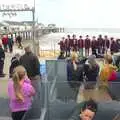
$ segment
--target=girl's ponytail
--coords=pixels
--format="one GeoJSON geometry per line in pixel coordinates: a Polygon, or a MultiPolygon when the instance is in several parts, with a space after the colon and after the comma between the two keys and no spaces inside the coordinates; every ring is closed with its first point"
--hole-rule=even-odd
{"type": "Polygon", "coordinates": [[[14,72],[12,78],[13,78],[14,86],[15,93],[17,100],[23,101],[24,100],[23,95],[21,90],[20,79],[19,74],[16,72],[14,72]]]}

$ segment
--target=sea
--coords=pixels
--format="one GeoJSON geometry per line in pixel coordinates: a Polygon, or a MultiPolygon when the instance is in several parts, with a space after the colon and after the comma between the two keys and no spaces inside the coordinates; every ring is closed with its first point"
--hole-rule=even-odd
{"type": "Polygon", "coordinates": [[[69,34],[67,33],[72,34],[76,34],[78,36],[82,35],[83,36],[89,35],[90,37],[94,36],[98,37],[97,36],[101,34],[101,35],[105,36],[103,35],[108,35],[108,37],[113,37],[117,38],[115,37],[119,38],[120,36],[120,28],[65,28],[64,32],[65,30],[65,33],[69,34]]]}

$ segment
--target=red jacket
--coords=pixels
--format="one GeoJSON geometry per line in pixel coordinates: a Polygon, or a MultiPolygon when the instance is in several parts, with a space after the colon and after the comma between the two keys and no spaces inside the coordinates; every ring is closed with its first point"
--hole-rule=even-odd
{"type": "Polygon", "coordinates": [[[89,49],[91,47],[91,43],[90,39],[85,39],[85,49],[89,49]]]}
{"type": "Polygon", "coordinates": [[[73,46],[77,46],[78,42],[77,44],[77,39],[73,39],[73,46]]]}
{"type": "Polygon", "coordinates": [[[97,48],[97,41],[96,40],[92,40],[91,44],[91,48],[97,48]]]}
{"type": "Polygon", "coordinates": [[[8,38],[7,37],[3,37],[2,39],[2,43],[3,45],[7,45],[8,43],[8,38]]]}
{"type": "Polygon", "coordinates": [[[78,48],[83,48],[84,47],[84,43],[83,39],[79,39],[78,42],[78,48]]]}
{"type": "Polygon", "coordinates": [[[66,39],[65,42],[65,48],[70,48],[70,39],[66,39]]]}

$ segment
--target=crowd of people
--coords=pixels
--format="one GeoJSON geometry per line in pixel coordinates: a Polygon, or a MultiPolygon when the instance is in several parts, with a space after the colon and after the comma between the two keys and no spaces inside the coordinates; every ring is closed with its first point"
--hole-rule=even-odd
{"type": "Polygon", "coordinates": [[[8,33],[10,34],[5,34],[1,35],[1,39],[3,47],[5,52],[8,52],[8,50],[11,54],[13,52],[13,48],[14,42],[18,43],[18,48],[22,48],[22,42],[21,44],[22,40],[22,37],[19,35],[14,38],[13,35],[14,34],[8,33]]]}
{"type": "MultiPolygon", "coordinates": [[[[60,46],[61,54],[58,59],[64,59],[70,55],[71,59],[67,60],[67,77],[69,85],[73,88],[77,88],[80,87],[82,81],[93,81],[97,83],[99,82],[98,88],[100,89],[104,89],[108,90],[109,88],[109,81],[117,80],[118,74],[120,74],[117,67],[113,63],[113,59],[112,55],[114,52],[118,52],[119,50],[119,40],[114,40],[114,38],[110,38],[110,40],[106,35],[103,39],[101,35],[96,39],[95,35],[91,40],[88,35],[87,35],[85,39],[83,39],[81,35],[79,40],[77,40],[75,35],[74,34],[72,39],[69,35],[67,39],[63,38],[62,41],[59,42],[60,46]],[[105,54],[104,57],[104,65],[102,69],[100,71],[100,67],[99,65],[96,61],[97,54],[105,54]],[[83,59],[79,59],[79,57],[77,53],[78,51],[80,56],[84,56],[83,52],[85,47],[85,56],[87,56],[83,59]],[[112,54],[106,54],[109,48],[112,54]],[[90,49],[92,49],[92,55],[90,55],[90,49]],[[66,53],[66,56],[64,56],[64,53],[66,53]],[[71,51],[75,51],[76,52],[71,52],[71,51]]],[[[25,114],[29,109],[32,103],[32,99],[35,95],[40,96],[41,75],[40,72],[40,64],[37,56],[33,53],[30,45],[26,45],[24,49],[25,50],[25,54],[21,56],[20,54],[15,54],[15,55],[11,60],[11,64],[9,68],[8,94],[10,102],[10,106],[11,114],[13,120],[22,120],[22,119],[25,114]]],[[[92,120],[94,117],[96,113],[98,108],[97,104],[94,100],[90,99],[90,100],[84,102],[78,111],[79,113],[78,119],[83,120],[92,120]]],[[[11,44],[13,45],[14,42],[10,36],[4,36],[2,39],[2,44],[0,44],[0,71],[0,75],[4,74],[3,73],[3,67],[5,56],[5,52],[7,52],[7,47],[11,44]],[[9,42],[9,37],[12,42],[9,42]],[[2,46],[3,44],[4,48],[3,50],[2,46]]],[[[18,43],[18,47],[22,49],[21,39],[22,41],[22,39],[19,35],[16,39],[18,43]]],[[[94,89],[95,85],[96,84],[91,84],[87,86],[85,86],[85,87],[94,89]]],[[[12,52],[13,48],[14,47],[9,47],[9,51],[12,52]]]]}
{"type": "Polygon", "coordinates": [[[64,36],[61,41],[60,39],[60,42],[58,43],[60,47],[60,51],[64,52],[66,57],[70,56],[72,50],[73,51],[79,52],[80,56],[85,56],[89,56],[90,54],[90,49],[92,50],[92,54],[95,54],[97,56],[99,54],[103,54],[107,53],[108,50],[110,50],[112,54],[113,53],[118,52],[120,48],[120,39],[116,39],[112,37],[110,39],[106,34],[103,38],[102,35],[97,36],[99,37],[94,36],[91,38],[90,39],[89,35],[86,35],[85,39],[83,36],[79,36],[78,40],[76,36],[77,35],[70,36],[69,34],[66,39],[64,36]],[[84,54],[84,48],[85,50],[85,55],[84,54]]]}
{"type": "Polygon", "coordinates": [[[40,83],[41,85],[40,76],[40,64],[38,59],[36,55],[32,53],[30,44],[25,47],[25,54],[21,56],[19,54],[15,54],[15,55],[11,60],[11,64],[9,69],[9,73],[8,90],[8,94],[10,101],[10,105],[11,115],[13,120],[22,120],[22,119],[25,114],[29,109],[31,106],[32,102],[32,98],[35,96],[40,96],[40,83]]]}
{"type": "Polygon", "coordinates": [[[90,82],[94,82],[96,84],[88,86],[86,86],[92,88],[93,90],[96,86],[97,83],[100,89],[101,88],[105,88],[107,91],[109,88],[109,81],[119,80],[120,78],[119,79],[120,73],[118,67],[114,64],[113,63],[113,58],[111,54],[105,54],[104,57],[103,67],[100,66],[96,60],[96,56],[95,55],[91,55],[88,57],[80,60],[77,54],[76,53],[72,53],[70,60],[67,61],[67,75],[68,81],[71,87],[74,88],[80,88],[78,87],[82,84],[80,83],[86,81],[90,82]]]}
{"type": "Polygon", "coordinates": [[[13,34],[6,34],[8,35],[5,34],[1,36],[0,49],[0,77],[4,77],[5,75],[3,71],[4,65],[5,56],[5,52],[8,52],[13,53],[13,49],[14,43],[17,43],[18,44],[18,48],[22,48],[21,49],[23,48],[22,43],[22,37],[18,35],[18,37],[17,35],[14,41],[13,34]]]}

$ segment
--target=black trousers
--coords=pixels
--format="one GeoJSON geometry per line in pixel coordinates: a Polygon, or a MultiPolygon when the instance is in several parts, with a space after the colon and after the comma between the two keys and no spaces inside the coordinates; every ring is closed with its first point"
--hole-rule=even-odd
{"type": "Polygon", "coordinates": [[[20,111],[18,112],[12,112],[12,120],[22,120],[23,117],[26,112],[27,111],[20,111]]]}
{"type": "Polygon", "coordinates": [[[0,75],[2,75],[3,74],[4,62],[3,60],[0,60],[0,75]]]}

